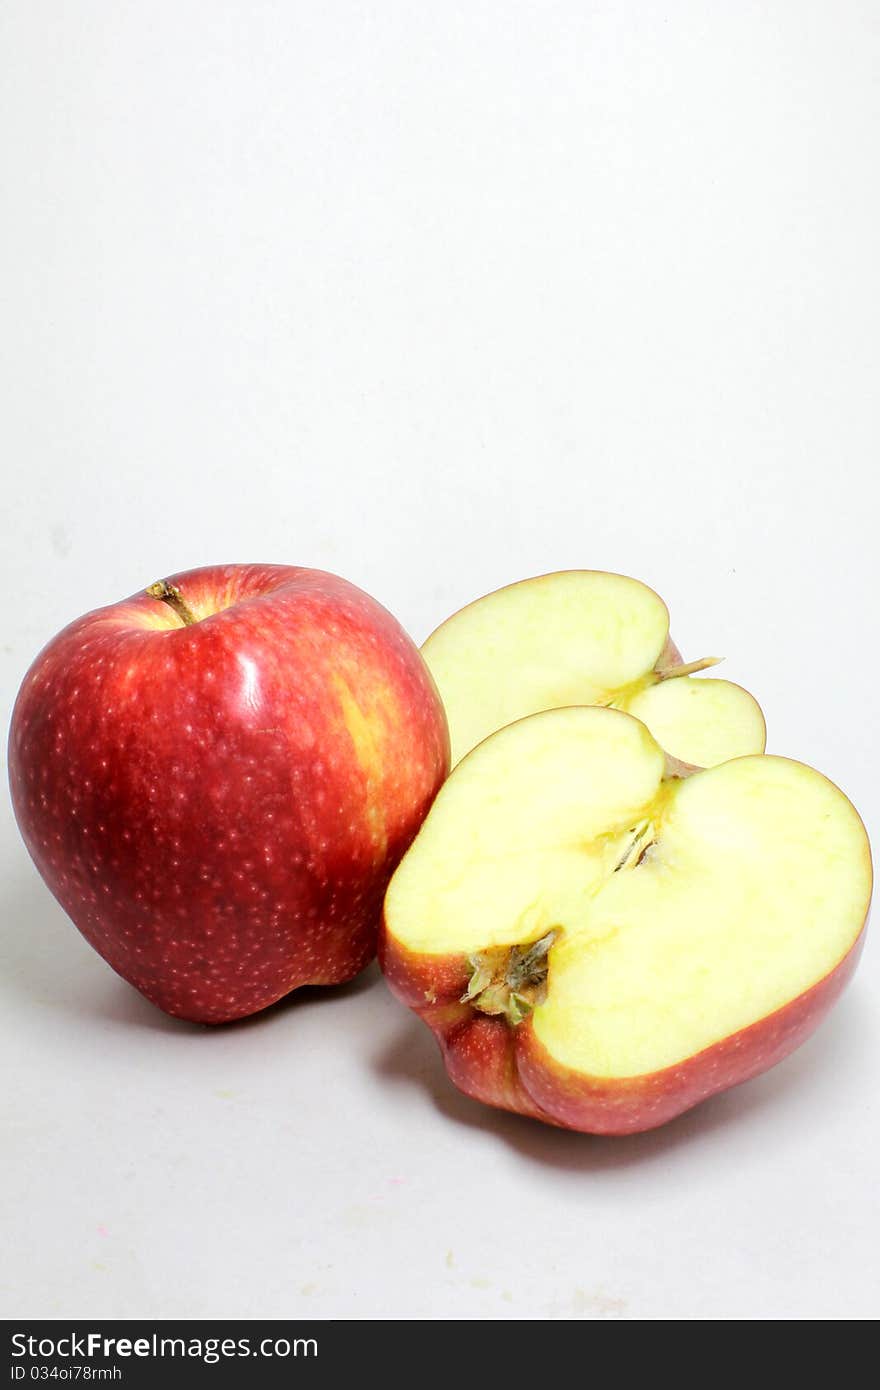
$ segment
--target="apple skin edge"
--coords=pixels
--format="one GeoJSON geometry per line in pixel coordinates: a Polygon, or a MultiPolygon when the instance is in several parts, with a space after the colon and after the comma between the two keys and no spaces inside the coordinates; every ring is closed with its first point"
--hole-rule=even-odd
{"type": "Polygon", "coordinates": [[[41,876],[87,940],[117,972],[168,1014],[216,1024],[255,1013],[303,984],[334,984],[353,978],[373,957],[384,889],[449,770],[449,738],[440,698],[414,644],[388,611],[351,584],[325,572],[279,566],[221,566],[171,577],[199,621],[186,627],[159,599],[142,594],[79,618],[47,644],[26,675],[13,714],[9,745],[10,784],[18,826],[41,876]]]}
{"type": "Polygon", "coordinates": [[[837,966],[815,985],[767,1017],[675,1065],[637,1077],[601,1078],[581,1074],[557,1064],[537,1039],[529,1018],[513,1028],[503,1017],[491,1017],[460,1001],[471,973],[465,956],[419,956],[397,944],[383,921],[379,944],[379,962],[392,992],[430,1027],[439,1043],[449,1077],[464,1094],[487,1105],[525,1115],[556,1127],[597,1135],[624,1136],[657,1128],[712,1096],[751,1079],[783,1060],[812,1034],[829,1011],[855,972],[864,942],[866,927],[837,966]]]}
{"type": "Polygon", "coordinates": [[[655,669],[661,670],[676,666],[683,664],[683,658],[673,639],[668,635],[663,649],[655,664],[655,669]]]}

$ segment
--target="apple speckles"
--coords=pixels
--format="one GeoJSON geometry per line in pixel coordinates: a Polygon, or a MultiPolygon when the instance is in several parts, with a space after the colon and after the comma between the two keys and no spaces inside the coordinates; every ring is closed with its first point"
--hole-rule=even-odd
{"type": "MultiPolygon", "coordinates": [[[[415,650],[386,613],[341,580],[273,567],[224,568],[224,584],[251,598],[256,585],[272,583],[279,609],[229,606],[179,641],[135,600],[79,620],[42,653],[23,683],[13,723],[10,766],[17,817],[36,864],[67,912],[110,964],[164,1009],[210,1022],[255,1011],[300,983],[346,980],[371,958],[383,891],[391,869],[409,843],[445,772],[444,732],[439,708],[415,650]],[[369,828],[372,800],[347,740],[342,741],[326,682],[341,665],[358,692],[382,691],[390,711],[381,731],[381,797],[388,825],[387,845],[378,846],[369,828]],[[302,588],[281,595],[293,575],[302,588]]],[[[204,571],[196,583],[207,604],[209,583],[204,571]]]]}

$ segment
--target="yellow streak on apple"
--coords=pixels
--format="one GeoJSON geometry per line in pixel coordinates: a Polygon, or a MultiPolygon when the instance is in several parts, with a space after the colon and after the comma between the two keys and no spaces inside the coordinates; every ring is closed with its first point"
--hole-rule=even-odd
{"type": "Polygon", "coordinates": [[[381,726],[381,712],[375,707],[370,715],[365,715],[344,678],[338,673],[333,673],[332,683],[338,697],[343,721],[351,738],[359,765],[365,776],[367,791],[366,817],[374,844],[383,854],[387,846],[387,831],[382,790],[383,751],[376,730],[381,726]]]}

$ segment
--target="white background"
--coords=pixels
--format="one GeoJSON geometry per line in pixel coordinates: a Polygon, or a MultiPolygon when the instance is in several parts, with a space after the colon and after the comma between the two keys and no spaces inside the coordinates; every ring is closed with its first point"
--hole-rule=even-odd
{"type": "MultiPolygon", "coordinates": [[[[667,600],[684,654],[726,653],[728,674],[753,689],[767,712],[771,750],[813,761],[877,824],[877,611],[880,13],[874,0],[735,4],[487,1],[4,0],[0,8],[0,446],[4,476],[2,673],[5,713],[35,651],[70,619],[182,567],[236,559],[311,564],[341,572],[391,607],[418,640],[465,600],[524,575],[571,566],[610,568],[648,580],[667,600]]],[[[653,1134],[616,1142],[566,1134],[481,1108],[450,1089],[429,1034],[390,997],[375,974],[328,996],[313,993],[243,1025],[213,1032],[167,1019],[135,994],[83,942],[37,879],[4,804],[2,823],[3,1270],[2,1311],[8,1316],[254,1316],[624,1319],[861,1319],[877,1313],[878,947],[872,940],[854,986],[816,1037],[779,1069],[653,1134]]]]}

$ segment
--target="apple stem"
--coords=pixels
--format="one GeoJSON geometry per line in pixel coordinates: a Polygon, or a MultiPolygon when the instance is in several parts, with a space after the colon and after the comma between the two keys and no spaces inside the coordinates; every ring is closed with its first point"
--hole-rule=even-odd
{"type": "Polygon", "coordinates": [[[659,681],[686,676],[716,666],[725,659],[720,657],[707,657],[688,663],[680,663],[665,667],[654,668],[659,681]]]}
{"type": "Polygon", "coordinates": [[[196,624],[197,619],[185,601],[178,587],[165,580],[161,580],[151,585],[145,590],[146,594],[167,604],[181,620],[184,626],[196,624]]]}

